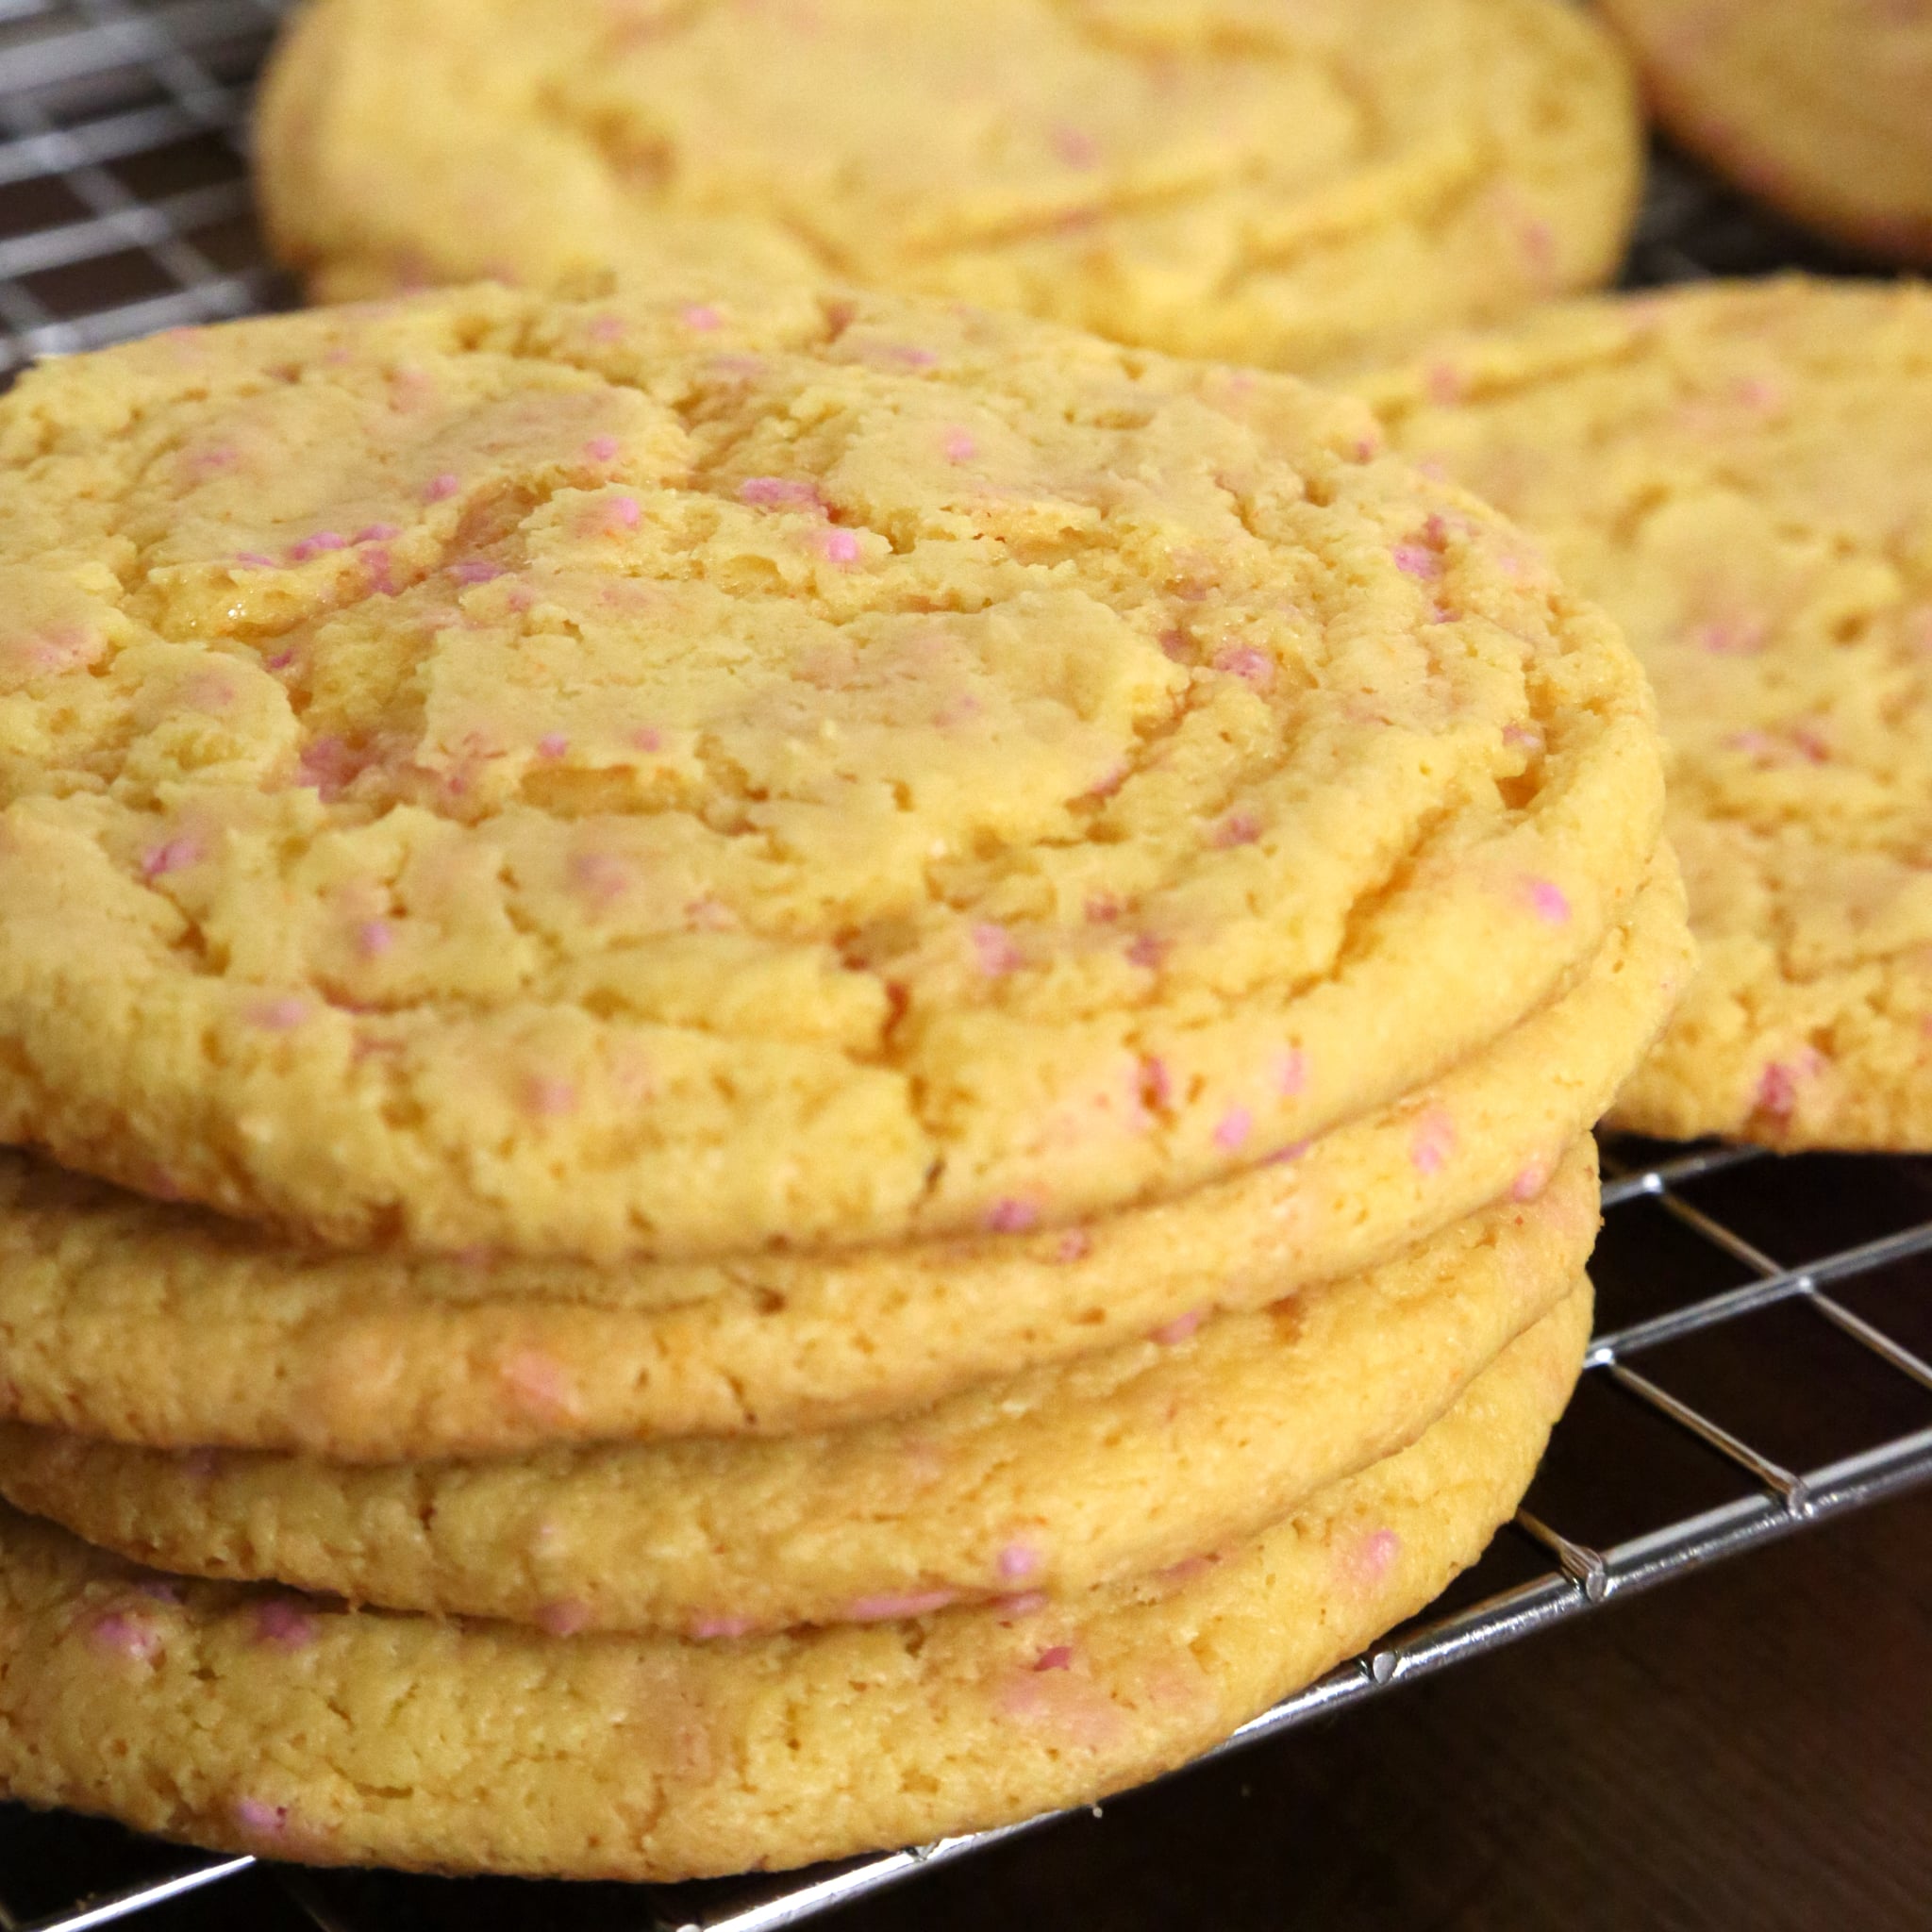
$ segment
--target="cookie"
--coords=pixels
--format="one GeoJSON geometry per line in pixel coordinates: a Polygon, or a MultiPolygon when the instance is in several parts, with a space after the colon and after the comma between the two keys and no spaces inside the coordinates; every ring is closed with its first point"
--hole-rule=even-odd
{"type": "Polygon", "coordinates": [[[256,136],[271,241],[324,300],[493,275],[541,287],[591,267],[649,277],[678,262],[874,286],[1025,310],[1162,351],[1305,370],[1607,280],[1621,256],[1640,181],[1641,123],[1623,56],[1594,21],[1561,0],[1322,0],[1289,9],[1258,0],[997,0],[970,9],[922,0],[821,0],[741,9],[621,7],[586,0],[319,0],[298,15],[270,70],[256,136]]]}
{"type": "Polygon", "coordinates": [[[1653,676],[1673,754],[1671,837],[1683,859],[1704,965],[1676,1017],[1616,1108],[1621,1125],[1673,1138],[1714,1133],[1780,1147],[1932,1149],[1932,296],[1921,288],[1791,279],[1577,306],[1510,336],[1449,345],[1437,358],[1370,384],[1403,447],[1449,468],[1539,532],[1566,578],[1619,616],[1653,676]]]}
{"type": "Polygon", "coordinates": [[[17,1799],[105,1812],[149,1832],[292,1860],[657,1880],[806,1862],[1012,1821],[1132,1785],[1197,1754],[1422,1606],[1475,1557],[1517,1503],[1575,1379],[1589,1333],[1589,1294],[1582,1289],[1502,1357],[1424,1438],[1217,1562],[1057,1605],[960,1608],[904,1623],[709,1642],[618,1635],[555,1637],[511,1625],[349,1610],[246,1587],[175,1583],[127,1567],[49,1526],[0,1511],[0,1785],[17,1799]]]}
{"type": "Polygon", "coordinates": [[[1915,0],[1601,0],[1602,13],[1633,50],[1654,108],[1674,138],[1761,200],[1825,235],[1884,259],[1932,264],[1932,10],[1915,0]]]}
{"type": "Polygon", "coordinates": [[[1590,958],[1637,887],[1660,824],[1660,771],[1647,689],[1612,625],[1541,571],[1490,511],[1375,455],[1365,413],[1287,379],[1164,361],[1013,316],[800,290],[554,302],[486,286],[375,308],[254,321],[51,363],[0,399],[0,1135],[71,1166],[356,1247],[665,1259],[1065,1224],[1228,1174],[1407,1091],[1507,1031],[1590,958]]]}
{"type": "Polygon", "coordinates": [[[1585,1137],[1536,1202],[1505,1201],[1380,1269],[1287,1298],[1267,1310],[1169,1326],[1140,1343],[1002,1380],[907,1416],[839,1433],[751,1441],[708,1439],[550,1451],[522,1460],[352,1467],[311,1458],[143,1451],[0,1424],[0,1494],[109,1549],[172,1573],[290,1584],[386,1607],[507,1618],[553,1630],[670,1628],[695,1636],[900,1616],[920,1608],[1041,1591],[1059,1597],[1172,1566],[1252,1537],[1327,1487],[1411,1442],[1499,1352],[1570,1292],[1598,1228],[1594,1143],[1585,1137]]]}
{"type": "Polygon", "coordinates": [[[1179,1199],[1070,1231],[864,1251],[826,1261],[774,1256],[722,1266],[596,1269],[532,1264],[414,1263],[293,1250],[195,1210],[163,1207],[0,1155],[0,1399],[7,1414],[83,1435],[175,1447],[217,1443],[374,1461],[496,1453],[563,1440],[820,1430],[905,1409],[1034,1364],[1067,1360],[1215,1310],[1253,1311],[1301,1289],[1374,1266],[1513,1189],[1533,1193],[1561,1151],[1599,1117],[1667,1015],[1690,969],[1680,885],[1665,860],[1636,914],[1578,987],[1442,1081],[1283,1160],[1179,1199]]]}

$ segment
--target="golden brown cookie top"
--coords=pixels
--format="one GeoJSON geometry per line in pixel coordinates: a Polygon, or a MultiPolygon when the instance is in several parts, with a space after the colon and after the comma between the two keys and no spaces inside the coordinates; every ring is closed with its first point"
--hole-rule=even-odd
{"type": "Polygon", "coordinates": [[[1591,952],[1642,870],[1657,826],[1657,764],[1642,680],[1609,625],[1568,599],[1507,525],[1375,453],[1367,416],[1284,379],[1167,363],[1018,319],[876,297],[716,291],[554,303],[489,289],[187,334],[41,369],[0,405],[0,1046],[11,1062],[0,1133],[140,1187],[297,1224],[334,1241],[537,1253],[689,1255],[971,1228],[1014,1233],[1225,1174],[1402,1091],[1508,1026],[1591,952]]]}

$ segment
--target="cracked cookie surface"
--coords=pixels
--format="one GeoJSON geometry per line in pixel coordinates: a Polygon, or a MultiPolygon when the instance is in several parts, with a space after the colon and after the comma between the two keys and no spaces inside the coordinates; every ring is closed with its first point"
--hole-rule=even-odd
{"type": "Polygon", "coordinates": [[[1534,1192],[1567,1146],[1601,1116],[1678,997],[1692,967],[1680,882],[1663,855],[1653,881],[1579,983],[1480,1055],[1431,1085],[1279,1160],[1181,1197],[1065,1230],[910,1243],[819,1257],[768,1255],[708,1264],[469,1263],[307,1251],[203,1211],[158,1204],[0,1153],[0,1399],[6,1413],[44,1427],[138,1444],[298,1450],[341,1462],[495,1455],[569,1441],[817,1431],[902,1411],[1033,1365],[1075,1359],[1215,1312],[1246,1312],[1380,1263],[1510,1191],[1534,1192]]]}
{"type": "Polygon", "coordinates": [[[258,141],[271,233],[328,298],[498,274],[537,286],[587,267],[655,273],[670,262],[841,279],[1024,309],[1171,352],[1307,369],[1441,326],[1488,319],[1609,277],[1634,208],[1641,139],[1631,87],[1616,48],[1580,8],[1547,0],[767,0],[655,5],[606,0],[320,0],[300,16],[270,74],[258,141]]]}
{"type": "Polygon", "coordinates": [[[1661,822],[1658,753],[1644,680],[1607,620],[1570,596],[1484,507],[1377,455],[1367,416],[1286,378],[1170,362],[1008,315],[798,289],[552,301],[487,288],[177,335],[37,370],[0,404],[0,1136],[87,1171],[359,1247],[660,1258],[1056,1225],[1230,1174],[1395,1097],[1498,1037],[1586,964],[1638,887],[1661,822]]]}
{"type": "Polygon", "coordinates": [[[1715,1133],[1787,1147],[1932,1149],[1932,296],[1921,288],[1790,279],[1575,306],[1515,333],[1450,343],[1424,362],[1367,383],[1404,450],[1477,488],[1540,537],[1567,580],[1617,615],[1652,675],[1673,756],[1670,832],[1684,866],[1704,965],[1663,1039],[1618,1104],[1618,1124],[1672,1138],[1715,1133]]]}
{"type": "Polygon", "coordinates": [[[1417,1443],[1331,1490],[1252,1542],[1191,1571],[1029,1607],[961,1607],[901,1623],[707,1642],[610,1634],[561,1638],[501,1624],[350,1610],[257,1588],[175,1582],[129,1567],[43,1524],[0,1510],[0,1785],[24,1801],[104,1812],[146,1831],[287,1860],[660,1880],[798,1863],[917,1841],[1093,1800],[1185,1761],[1422,1607],[1475,1557],[1516,1506],[1576,1379],[1589,1333],[1587,1284],[1500,1357],[1417,1443]]]}

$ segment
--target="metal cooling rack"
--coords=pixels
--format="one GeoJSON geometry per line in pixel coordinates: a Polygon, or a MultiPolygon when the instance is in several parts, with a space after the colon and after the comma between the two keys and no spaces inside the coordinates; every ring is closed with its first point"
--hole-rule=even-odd
{"type": "MultiPolygon", "coordinates": [[[[1783,1161],[1738,1148],[1690,1151],[1621,1142],[1607,1150],[1606,1233],[1594,1265],[1602,1323],[1580,1391],[1516,1522],[1433,1612],[1243,1728],[1220,1756],[1932,1476],[1932,1161],[1820,1158],[1783,1161]]],[[[285,297],[250,221],[242,150],[249,90],[284,0],[0,0],[0,382],[30,359],[269,307],[285,297]]],[[[1031,1825],[773,1880],[659,1889],[469,1886],[446,1921],[429,1879],[295,1872],[175,1852],[95,1822],[0,1807],[0,1932],[85,1932],[141,1915],[157,1928],[227,1923],[355,1932],[459,1923],[474,1929],[531,1924],[530,1903],[557,1932],[776,1932],[1031,1825]]],[[[1641,285],[1792,266],[1850,267],[1667,156],[1659,156],[1626,280],[1641,285]]]]}

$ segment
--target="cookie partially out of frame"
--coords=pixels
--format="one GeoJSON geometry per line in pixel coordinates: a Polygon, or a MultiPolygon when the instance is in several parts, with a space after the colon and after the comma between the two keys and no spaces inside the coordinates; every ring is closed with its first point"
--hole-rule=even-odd
{"type": "Polygon", "coordinates": [[[1671,837],[1683,861],[1704,964],[1680,1009],[1615,1110],[1620,1124],[1672,1138],[1715,1133],[1788,1148],[1932,1149],[1932,296],[1924,288],[1791,278],[1574,306],[1508,335],[1461,341],[1370,385],[1403,449],[1476,487],[1536,533],[1568,580],[1618,616],[1654,680],[1672,758],[1671,837]]]}
{"type": "Polygon", "coordinates": [[[538,286],[589,267],[654,275],[675,264],[842,279],[1029,311],[1171,352],[1305,370],[1607,280],[1621,254],[1640,178],[1641,124],[1623,55],[1598,24],[1559,0],[826,0],[760,7],[614,5],[606,0],[317,0],[297,16],[268,76],[257,142],[268,226],[277,249],[327,299],[496,275],[538,286]]]}
{"type": "Polygon", "coordinates": [[[1691,968],[1680,883],[1663,854],[1626,926],[1612,936],[1579,984],[1442,1079],[1284,1159],[1175,1200],[1059,1231],[921,1243],[812,1259],[776,1255],[705,1266],[419,1262],[299,1249],[198,1210],[166,1207],[0,1154],[0,1397],[8,1415],[76,1434],[160,1446],[232,1445],[375,1461],[503,1453],[562,1441],[825,1429],[903,1410],[1032,1365],[1074,1359],[1209,1312],[1256,1310],[1307,1288],[1374,1266],[1516,1189],[1533,1193],[1567,1147],[1600,1116],[1670,1011],[1691,968]]]}
{"type": "Polygon", "coordinates": [[[794,1864],[988,1826],[1119,1790],[1193,1757],[1426,1603],[1476,1557],[1519,1499],[1574,1382],[1587,1341],[1591,1297],[1582,1288],[1500,1358],[1424,1437],[1217,1562],[1058,1605],[956,1609],[905,1623],[708,1642],[614,1635],[558,1637],[510,1625],[342,1609],[245,1587],[176,1583],[127,1567],[47,1525],[0,1511],[0,1789],[20,1799],[107,1813],[145,1831],[284,1859],[609,1878],[665,1879],[794,1864]]]}
{"type": "Polygon", "coordinates": [[[1536,1200],[1506,1200],[1376,1271],[1291,1296],[1267,1310],[1176,1324],[1136,1344],[993,1383],[930,1408],[848,1431],[750,1441],[709,1439],[555,1450],[522,1458],[361,1467],[275,1456],[140,1451],[48,1431],[0,1425],[0,1491],[13,1505],[159,1570],[228,1579],[272,1580],[385,1607],[495,1616],[559,1631],[666,1628],[697,1635],[887,1618],[957,1602],[1042,1591],[1060,1597],[1192,1559],[1248,1538],[1423,1433],[1500,1351],[1572,1291],[1598,1229],[1595,1146],[1586,1136],[1536,1200]]]}
{"type": "Polygon", "coordinates": [[[1635,54],[1652,106],[1675,138],[1761,200],[1839,242],[1884,259],[1932,265],[1932,9],[1915,0],[1600,0],[1601,10],[1635,54]]]}
{"type": "Polygon", "coordinates": [[[1660,824],[1660,768],[1647,689],[1613,626],[1524,556],[1520,534],[1474,502],[1377,455],[1366,413],[1285,378],[1168,361],[1024,319],[881,296],[709,288],[559,302],[490,287],[187,333],[40,368],[0,401],[0,1133],[71,1166],[357,1248],[675,1259],[1059,1225],[1225,1176],[1407,1091],[1507,1031],[1589,961],[1639,887],[1660,824]]]}

